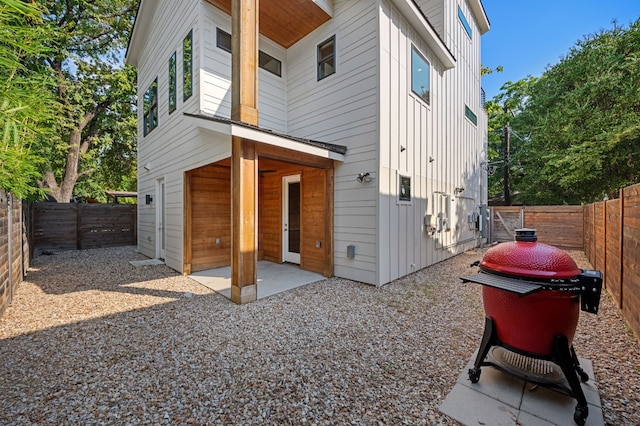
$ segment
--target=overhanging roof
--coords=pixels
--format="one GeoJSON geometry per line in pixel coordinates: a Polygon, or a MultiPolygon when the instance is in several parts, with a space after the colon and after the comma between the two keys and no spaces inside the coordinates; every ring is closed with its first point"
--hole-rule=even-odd
{"type": "Polygon", "coordinates": [[[416,5],[415,0],[392,0],[393,4],[397,7],[404,17],[422,36],[427,45],[446,69],[450,69],[455,67],[456,59],[439,36],[420,8],[416,5]]]}
{"type": "Polygon", "coordinates": [[[195,121],[196,126],[218,133],[239,137],[270,145],[293,150],[323,158],[340,161],[344,161],[344,156],[347,150],[346,146],[328,143],[276,133],[270,130],[261,128],[244,123],[217,116],[198,114],[184,113],[185,116],[190,118],[195,121]]]}
{"type": "Polygon", "coordinates": [[[479,28],[480,34],[483,34],[489,31],[490,27],[490,24],[481,0],[468,0],[471,9],[473,13],[479,28]]]}

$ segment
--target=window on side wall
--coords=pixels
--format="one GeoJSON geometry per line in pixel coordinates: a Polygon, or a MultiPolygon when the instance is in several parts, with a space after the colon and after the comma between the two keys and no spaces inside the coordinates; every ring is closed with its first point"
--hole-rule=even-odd
{"type": "Polygon", "coordinates": [[[143,100],[143,135],[145,136],[158,126],[158,102],[157,77],[146,91],[143,100]]]}
{"type": "Polygon", "coordinates": [[[461,8],[458,5],[458,17],[461,24],[465,30],[465,31],[470,39],[472,38],[472,30],[461,8]]]}
{"type": "Polygon", "coordinates": [[[398,186],[398,195],[397,204],[410,204],[412,199],[411,196],[411,177],[398,172],[397,176],[398,186]]]}
{"type": "Polygon", "coordinates": [[[193,34],[192,29],[188,34],[183,41],[183,100],[190,98],[193,92],[193,34]]]}
{"type": "Polygon", "coordinates": [[[176,52],[174,52],[169,61],[168,72],[169,97],[168,101],[169,109],[169,114],[176,110],[177,105],[176,70],[177,67],[176,62],[176,52]]]}
{"type": "Polygon", "coordinates": [[[473,124],[477,126],[477,116],[466,104],[465,106],[465,115],[473,124]]]}
{"type": "Polygon", "coordinates": [[[336,69],[335,64],[335,35],[316,46],[317,48],[317,79],[319,81],[335,73],[336,69]]]}
{"type": "Polygon", "coordinates": [[[430,66],[428,62],[416,48],[412,46],[411,67],[411,88],[413,93],[414,93],[422,99],[428,104],[430,104],[430,66]]]}
{"type": "MultiPolygon", "coordinates": [[[[264,52],[259,49],[259,54],[258,63],[259,67],[281,78],[281,73],[282,65],[281,61],[264,52]]],[[[231,35],[217,27],[216,46],[219,48],[229,53],[232,53],[231,46],[231,35]]]]}

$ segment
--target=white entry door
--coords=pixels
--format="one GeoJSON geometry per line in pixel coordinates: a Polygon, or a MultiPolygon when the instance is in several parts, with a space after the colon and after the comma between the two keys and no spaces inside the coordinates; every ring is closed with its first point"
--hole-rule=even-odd
{"type": "Polygon", "coordinates": [[[165,218],[165,185],[164,178],[162,178],[157,180],[156,195],[156,257],[165,260],[165,245],[166,241],[165,218]]]}
{"type": "Polygon", "coordinates": [[[300,264],[300,247],[301,243],[300,239],[301,221],[301,194],[300,175],[284,176],[283,179],[283,238],[283,261],[293,263],[300,264]]]}

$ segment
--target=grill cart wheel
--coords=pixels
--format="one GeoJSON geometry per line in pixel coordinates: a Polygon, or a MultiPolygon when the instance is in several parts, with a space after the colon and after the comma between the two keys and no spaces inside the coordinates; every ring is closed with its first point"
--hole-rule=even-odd
{"type": "Polygon", "coordinates": [[[585,406],[577,405],[574,414],[574,421],[577,425],[582,426],[586,423],[586,420],[588,416],[588,408],[589,407],[585,406]]]}
{"type": "Polygon", "coordinates": [[[481,369],[479,368],[472,368],[468,370],[468,374],[469,380],[473,383],[477,383],[479,380],[481,372],[481,369]]]}

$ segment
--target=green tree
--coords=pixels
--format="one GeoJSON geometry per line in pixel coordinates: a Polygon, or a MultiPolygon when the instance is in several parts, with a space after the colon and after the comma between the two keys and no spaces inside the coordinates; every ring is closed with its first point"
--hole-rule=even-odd
{"type": "Polygon", "coordinates": [[[52,197],[59,202],[69,202],[81,177],[84,192],[101,193],[103,189],[130,189],[135,173],[135,69],[123,66],[123,55],[134,18],[138,0],[36,0],[45,10],[43,16],[46,26],[61,35],[50,43],[50,54],[43,59],[55,81],[54,94],[63,109],[47,137],[41,139],[41,148],[46,160],[39,185],[49,190],[52,197]],[[98,189],[107,182],[116,187],[98,189]]]}
{"type": "Polygon", "coordinates": [[[34,143],[42,130],[50,125],[56,109],[52,96],[49,96],[52,81],[48,77],[43,67],[31,59],[47,52],[46,42],[56,36],[42,25],[41,12],[35,5],[18,0],[0,0],[0,128],[2,136],[0,152],[0,188],[7,190],[22,198],[35,195],[38,191],[35,181],[40,175],[38,171],[43,159],[34,143]]]}
{"type": "Polygon", "coordinates": [[[576,204],[596,201],[604,196],[615,197],[620,188],[638,181],[640,176],[640,19],[625,29],[615,23],[612,29],[585,37],[557,64],[547,69],[544,74],[530,86],[522,112],[514,118],[514,128],[518,128],[530,136],[520,158],[524,178],[517,181],[521,201],[529,204],[576,204]]]}

